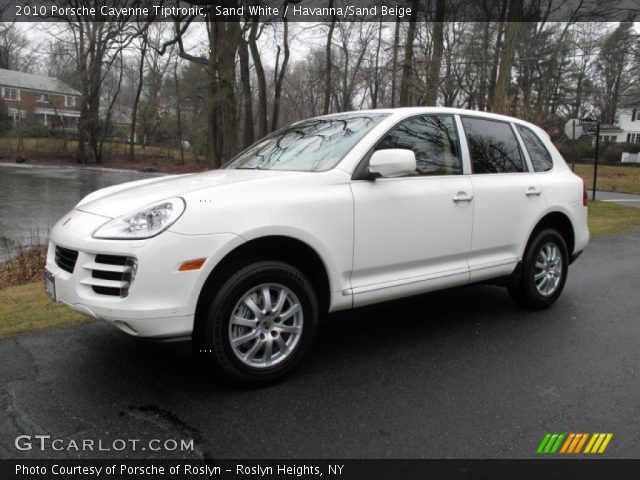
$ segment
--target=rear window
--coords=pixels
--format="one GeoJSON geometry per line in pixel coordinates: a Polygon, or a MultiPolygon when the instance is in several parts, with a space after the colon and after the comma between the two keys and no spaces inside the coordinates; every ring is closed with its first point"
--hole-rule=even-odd
{"type": "Polygon", "coordinates": [[[525,168],[519,145],[510,124],[504,122],[477,118],[461,117],[470,151],[473,173],[477,174],[490,173],[506,173],[523,172],[525,168]]]}
{"type": "Polygon", "coordinates": [[[527,150],[535,172],[542,172],[550,170],[553,166],[552,158],[545,146],[536,134],[528,128],[521,125],[517,125],[517,128],[522,138],[524,144],[527,150]]]}

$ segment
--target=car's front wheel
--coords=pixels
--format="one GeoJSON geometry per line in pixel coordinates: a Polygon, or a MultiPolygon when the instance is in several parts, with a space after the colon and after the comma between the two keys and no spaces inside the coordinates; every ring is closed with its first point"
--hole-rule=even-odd
{"type": "Polygon", "coordinates": [[[309,346],[315,334],[318,315],[318,302],[312,286],[303,273],[293,266],[279,261],[264,260],[253,263],[231,274],[214,295],[202,328],[198,332],[198,353],[206,355],[223,374],[234,382],[251,386],[256,386],[274,382],[282,378],[298,363],[309,346]]]}
{"type": "Polygon", "coordinates": [[[526,251],[523,259],[521,280],[517,285],[509,288],[509,293],[514,300],[527,308],[538,309],[546,308],[556,301],[564,287],[568,272],[568,249],[562,236],[555,229],[545,229],[535,234],[526,251]]]}

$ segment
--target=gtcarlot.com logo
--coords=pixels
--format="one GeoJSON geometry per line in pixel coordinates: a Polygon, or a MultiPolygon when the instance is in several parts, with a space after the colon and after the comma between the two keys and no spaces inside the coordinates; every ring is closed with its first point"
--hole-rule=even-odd
{"type": "Polygon", "coordinates": [[[613,437],[612,433],[547,433],[542,440],[537,449],[537,454],[603,454],[613,437]]]}

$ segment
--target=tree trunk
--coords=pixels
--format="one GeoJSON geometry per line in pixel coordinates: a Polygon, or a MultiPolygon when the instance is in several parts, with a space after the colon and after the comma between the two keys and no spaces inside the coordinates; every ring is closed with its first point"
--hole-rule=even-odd
{"type": "Polygon", "coordinates": [[[290,55],[290,52],[288,36],[288,21],[284,17],[283,22],[284,33],[283,34],[283,61],[279,71],[275,79],[275,85],[273,109],[271,127],[271,131],[275,131],[278,127],[280,104],[282,92],[282,88],[290,55]]]}
{"type": "Polygon", "coordinates": [[[380,20],[378,30],[377,48],[376,49],[374,68],[373,81],[371,97],[372,101],[372,108],[376,109],[378,105],[378,97],[380,85],[379,65],[380,53],[382,38],[382,29],[383,25],[382,20],[380,20]]]}
{"type": "Polygon", "coordinates": [[[433,29],[433,47],[431,59],[429,66],[427,81],[427,88],[425,96],[425,103],[429,106],[435,106],[437,101],[440,70],[444,43],[445,0],[437,0],[433,29]]]}
{"type": "Polygon", "coordinates": [[[210,52],[207,65],[209,78],[207,97],[207,133],[206,154],[213,169],[220,165],[220,154],[218,136],[218,123],[216,103],[218,95],[218,70],[217,59],[219,46],[217,40],[217,34],[218,26],[217,22],[209,21],[209,38],[210,52]]]}
{"type": "MultiPolygon", "coordinates": [[[[330,106],[332,93],[332,40],[336,22],[336,15],[332,16],[327,38],[325,49],[325,87],[324,91],[323,114],[328,114],[330,110],[330,106]]],[[[329,0],[329,7],[333,7],[333,0],[329,0]]]]}
{"type": "Polygon", "coordinates": [[[504,30],[504,21],[506,16],[508,3],[509,0],[502,0],[501,12],[500,17],[500,21],[498,24],[498,28],[496,37],[496,41],[489,80],[488,105],[488,110],[492,109],[494,101],[496,84],[498,72],[498,68],[500,61],[500,57],[502,46],[502,38],[504,30]]]}
{"type": "Polygon", "coordinates": [[[253,115],[252,96],[250,80],[248,41],[241,37],[239,50],[240,72],[243,112],[243,128],[242,147],[245,148],[254,143],[253,115]]]}
{"type": "Polygon", "coordinates": [[[139,69],[139,79],[132,109],[130,133],[129,137],[130,138],[128,160],[133,163],[135,159],[135,140],[136,134],[137,112],[143,86],[144,78],[144,68],[147,45],[147,36],[145,31],[142,36],[142,43],[140,53],[141,54],[139,69]]]}
{"type": "Polygon", "coordinates": [[[399,103],[401,107],[408,106],[410,101],[410,88],[413,83],[413,75],[412,73],[413,65],[414,43],[418,4],[418,0],[411,0],[411,13],[405,46],[405,51],[404,60],[402,68],[402,73],[400,89],[400,96],[399,103]]]}
{"type": "Polygon", "coordinates": [[[219,71],[220,93],[219,112],[222,129],[221,134],[221,147],[222,157],[220,162],[214,168],[218,167],[224,162],[232,158],[238,151],[238,133],[237,106],[235,86],[236,78],[236,58],[240,33],[240,24],[236,21],[218,23],[222,30],[220,38],[220,53],[217,59],[219,71]]]}
{"type": "Polygon", "coordinates": [[[266,78],[257,43],[259,22],[256,16],[252,21],[249,37],[249,46],[256,74],[258,88],[257,137],[262,139],[268,132],[267,113],[266,78]]]}
{"type": "Polygon", "coordinates": [[[508,19],[505,30],[505,38],[504,47],[502,52],[498,77],[496,84],[494,103],[492,110],[498,113],[508,114],[509,106],[508,92],[511,79],[511,72],[520,26],[519,22],[522,16],[522,0],[510,0],[508,19]]]}
{"type": "Polygon", "coordinates": [[[391,93],[391,106],[393,109],[396,105],[397,79],[398,58],[400,35],[400,26],[401,22],[396,21],[395,26],[394,41],[392,51],[392,59],[391,74],[392,78],[391,93]]]}
{"type": "Polygon", "coordinates": [[[180,151],[180,164],[184,165],[185,161],[184,154],[183,135],[182,126],[182,111],[181,104],[179,83],[178,68],[178,62],[176,57],[173,70],[175,87],[176,103],[177,124],[178,134],[179,147],[180,151]]]}

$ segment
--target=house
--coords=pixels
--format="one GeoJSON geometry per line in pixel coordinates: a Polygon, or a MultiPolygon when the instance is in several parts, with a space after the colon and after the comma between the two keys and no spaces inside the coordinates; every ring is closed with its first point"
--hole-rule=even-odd
{"type": "Polygon", "coordinates": [[[640,93],[628,96],[620,105],[618,116],[618,127],[623,131],[622,135],[619,135],[617,141],[619,142],[636,143],[640,143],[640,93]]]}
{"type": "Polygon", "coordinates": [[[605,142],[616,143],[626,142],[627,143],[640,143],[640,93],[630,95],[621,102],[618,109],[618,117],[616,125],[601,125],[600,132],[600,140],[605,142]]]}
{"type": "MultiPolygon", "coordinates": [[[[109,113],[109,103],[110,99],[104,97],[101,102],[100,113],[100,118],[105,121],[108,113],[110,122],[111,134],[122,141],[129,142],[130,138],[133,115],[133,108],[117,103],[111,107],[111,111],[109,113]]],[[[137,121],[134,131],[134,143],[138,143],[138,136],[139,124],[137,121]]]]}
{"type": "Polygon", "coordinates": [[[15,126],[24,120],[40,122],[44,125],[54,129],[61,128],[68,130],[76,130],[78,119],[80,115],[80,93],[65,83],[55,78],[5,69],[0,69],[0,85],[2,98],[12,119],[15,126]]]}

